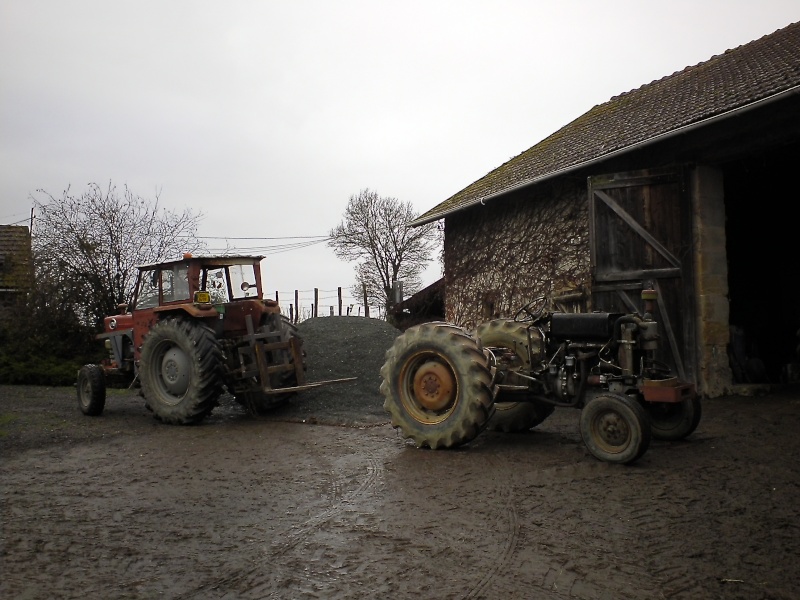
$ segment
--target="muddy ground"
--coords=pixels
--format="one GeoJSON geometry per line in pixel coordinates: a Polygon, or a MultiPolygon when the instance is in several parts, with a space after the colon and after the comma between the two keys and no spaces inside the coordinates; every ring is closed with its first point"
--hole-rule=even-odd
{"type": "Polygon", "coordinates": [[[358,382],[318,389],[265,417],[251,417],[228,397],[202,425],[181,428],[157,423],[135,391],[113,390],[102,417],[84,417],[77,409],[74,388],[0,387],[0,597],[13,599],[92,598],[254,599],[259,598],[366,598],[791,599],[800,598],[800,433],[800,390],[783,388],[764,396],[736,396],[704,401],[704,417],[694,435],[680,443],[654,442],[640,462],[628,467],[598,462],[582,446],[574,409],[560,409],[537,429],[525,434],[484,433],[467,447],[453,451],[420,450],[407,445],[390,426],[382,410],[375,367],[396,333],[365,320],[307,324],[303,333],[343,338],[352,349],[350,355],[309,344],[309,358],[324,366],[311,374],[361,375],[358,382]]]}

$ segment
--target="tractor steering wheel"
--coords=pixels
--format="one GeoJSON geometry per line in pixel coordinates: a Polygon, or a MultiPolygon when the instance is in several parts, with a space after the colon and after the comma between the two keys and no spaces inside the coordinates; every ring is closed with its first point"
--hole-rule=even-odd
{"type": "Polygon", "coordinates": [[[521,307],[514,316],[514,321],[537,321],[543,315],[548,304],[547,297],[545,296],[540,296],[521,307]]]}

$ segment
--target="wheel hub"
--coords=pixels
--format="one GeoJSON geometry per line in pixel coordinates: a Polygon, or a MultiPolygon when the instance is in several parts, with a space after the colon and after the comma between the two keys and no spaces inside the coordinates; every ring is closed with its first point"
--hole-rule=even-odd
{"type": "Polygon", "coordinates": [[[176,396],[182,396],[188,390],[191,369],[187,355],[176,346],[166,351],[162,360],[161,371],[161,376],[164,386],[169,393],[176,396]]]}
{"type": "Polygon", "coordinates": [[[413,384],[414,394],[417,400],[424,408],[434,411],[439,411],[451,404],[455,396],[456,381],[450,369],[440,362],[434,361],[428,361],[419,367],[414,376],[413,384]]]}
{"type": "Polygon", "coordinates": [[[630,436],[630,430],[625,420],[615,413],[605,413],[599,418],[598,431],[602,439],[610,446],[616,447],[623,446],[628,440],[630,436]]]}

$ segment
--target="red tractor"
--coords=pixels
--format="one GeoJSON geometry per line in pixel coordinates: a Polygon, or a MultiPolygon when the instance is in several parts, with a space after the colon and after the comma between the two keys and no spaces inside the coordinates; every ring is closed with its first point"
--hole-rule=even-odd
{"type": "Polygon", "coordinates": [[[277,301],[263,298],[260,264],[263,256],[228,256],[194,257],[188,254],[180,260],[140,266],[132,307],[121,305],[119,314],[104,318],[104,331],[96,337],[103,340],[110,355],[99,365],[87,364],[78,371],[77,392],[79,407],[85,415],[102,415],[106,398],[106,377],[118,378],[131,385],[138,382],[148,407],[160,421],[172,424],[190,424],[199,422],[212,412],[225,388],[247,409],[255,414],[283,403],[298,392],[322,385],[354,380],[349,378],[310,383],[305,382],[305,355],[295,326],[282,315],[277,301]]]}

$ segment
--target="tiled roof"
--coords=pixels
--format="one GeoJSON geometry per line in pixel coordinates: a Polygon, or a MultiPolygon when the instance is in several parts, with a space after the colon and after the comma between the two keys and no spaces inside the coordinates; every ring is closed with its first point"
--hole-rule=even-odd
{"type": "Polygon", "coordinates": [[[526,151],[518,155],[419,217],[411,225],[418,225],[438,219],[488,198],[598,159],[673,132],[681,128],[749,105],[784,92],[800,85],[800,22],[788,26],[762,38],[715,56],[704,62],[610,99],[605,103],[597,106],[526,151]]]}

